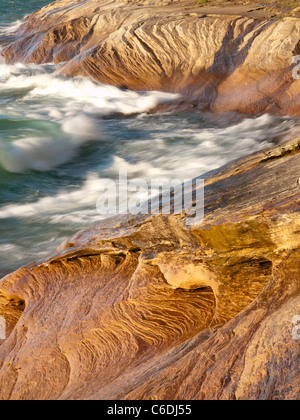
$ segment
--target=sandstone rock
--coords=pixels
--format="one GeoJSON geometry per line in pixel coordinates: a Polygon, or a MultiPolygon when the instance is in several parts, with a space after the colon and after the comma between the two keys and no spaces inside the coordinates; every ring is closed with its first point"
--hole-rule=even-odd
{"type": "Polygon", "coordinates": [[[8,317],[11,326],[8,337],[0,347],[0,399],[11,399],[300,399],[299,341],[293,334],[292,318],[300,313],[300,221],[299,214],[300,192],[299,187],[300,139],[233,163],[205,179],[205,217],[202,223],[186,226],[186,214],[124,217],[108,219],[76,234],[50,258],[32,263],[0,281],[0,314],[8,317]],[[10,304],[24,301],[24,306],[10,304]]]}
{"type": "MultiPolygon", "coordinates": [[[[205,182],[205,216],[203,222],[187,225],[187,214],[125,217],[108,219],[78,233],[48,258],[25,266],[0,281],[0,316],[5,317],[7,337],[0,341],[0,399],[300,399],[299,341],[293,332],[293,318],[300,313],[300,244],[299,191],[300,139],[235,162],[208,176],[205,182]]],[[[181,92],[183,103],[219,111],[265,112],[299,115],[299,81],[292,78],[292,56],[299,54],[300,25],[296,18],[271,21],[257,15],[257,9],[240,15],[209,13],[189,2],[141,2],[60,0],[29,16],[17,32],[1,40],[5,45],[3,54],[7,62],[64,63],[59,71],[74,76],[91,76],[100,81],[134,89],[156,89],[181,92]]]]}
{"type": "Polygon", "coordinates": [[[54,62],[63,63],[60,72],[72,76],[91,76],[98,81],[136,90],[162,90],[182,93],[181,102],[216,111],[238,111],[249,114],[267,112],[282,115],[300,115],[300,80],[293,78],[293,57],[298,54],[300,39],[300,20],[294,16],[271,20],[256,12],[263,7],[240,6],[223,13],[218,9],[204,9],[196,6],[194,1],[167,2],[161,5],[159,1],[154,0],[149,3],[134,1],[128,3],[121,1],[98,0],[80,1],[62,0],[46,7],[26,18],[23,25],[17,32],[1,40],[7,45],[2,52],[8,64],[19,61],[38,63],[54,62]]]}

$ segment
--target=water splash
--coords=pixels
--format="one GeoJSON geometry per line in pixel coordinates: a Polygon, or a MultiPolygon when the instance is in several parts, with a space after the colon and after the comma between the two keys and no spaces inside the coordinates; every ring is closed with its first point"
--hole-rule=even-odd
{"type": "Polygon", "coordinates": [[[3,168],[10,172],[19,173],[30,169],[40,171],[48,171],[71,160],[78,152],[81,146],[91,141],[101,141],[103,137],[101,126],[101,117],[113,114],[129,115],[148,111],[159,104],[174,100],[178,95],[156,92],[141,92],[123,91],[115,87],[97,83],[89,79],[78,78],[72,79],[55,74],[56,66],[52,65],[43,66],[18,64],[10,66],[0,63],[0,112],[2,116],[0,120],[0,162],[3,168]]]}

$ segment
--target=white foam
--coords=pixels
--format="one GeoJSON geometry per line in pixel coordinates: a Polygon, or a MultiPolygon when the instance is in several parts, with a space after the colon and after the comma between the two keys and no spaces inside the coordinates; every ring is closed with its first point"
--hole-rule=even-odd
{"type": "Polygon", "coordinates": [[[15,32],[20,28],[23,23],[23,20],[17,20],[9,25],[3,26],[0,27],[0,35],[7,35],[11,34],[15,32]]]}
{"type": "MultiPolygon", "coordinates": [[[[262,116],[256,119],[247,119],[234,126],[223,128],[209,128],[201,130],[187,128],[178,128],[171,133],[165,132],[165,138],[150,139],[142,142],[129,142],[129,146],[120,145],[120,155],[114,154],[112,164],[106,169],[102,169],[100,173],[90,172],[83,184],[75,189],[62,190],[58,194],[40,199],[33,203],[7,205],[0,209],[0,219],[11,218],[34,218],[38,220],[45,220],[49,223],[75,224],[79,226],[97,221],[100,217],[96,210],[96,203],[105,177],[118,181],[120,172],[127,173],[128,179],[141,178],[146,180],[166,178],[171,179],[179,178],[183,182],[222,166],[234,159],[259,150],[269,145],[266,136],[266,129],[274,130],[273,135],[283,129],[280,124],[274,125],[274,118],[269,116],[262,116]],[[181,142],[170,146],[167,140],[170,135],[187,138],[190,143],[181,142]]],[[[47,139],[38,142],[34,139],[26,139],[17,141],[14,158],[19,169],[30,167],[40,170],[45,169],[46,165],[59,164],[60,159],[64,160],[63,151],[69,146],[62,141],[51,142],[51,148],[47,139]],[[50,148],[54,154],[49,155],[50,148]]],[[[73,131],[71,121],[68,130],[73,131]]],[[[12,165],[9,160],[2,164],[12,165]]],[[[285,128],[285,119],[281,123],[285,128]]],[[[14,169],[11,165],[10,170],[14,169]]]]}
{"type": "Polygon", "coordinates": [[[0,91],[23,92],[22,100],[17,100],[4,108],[2,113],[8,113],[15,117],[24,117],[30,120],[44,120],[51,123],[60,128],[61,133],[48,134],[42,131],[26,137],[22,133],[19,138],[0,143],[0,162],[7,171],[14,172],[23,172],[29,169],[41,171],[47,171],[69,161],[83,144],[90,141],[100,141],[103,137],[100,117],[114,113],[120,113],[126,115],[148,111],[159,103],[176,99],[177,95],[158,92],[144,92],[123,91],[115,87],[97,83],[89,79],[79,78],[72,79],[53,73],[57,66],[51,65],[26,65],[22,64],[8,65],[1,63],[0,68],[0,91]]]}
{"type": "MultiPolygon", "coordinates": [[[[185,179],[190,179],[225,165],[230,161],[270,146],[273,138],[289,131],[294,124],[288,119],[277,119],[268,115],[264,115],[255,119],[249,118],[229,127],[218,127],[197,129],[197,123],[192,127],[182,115],[182,127],[173,123],[173,127],[166,126],[152,116],[148,127],[152,132],[149,139],[127,142],[116,147],[113,164],[106,172],[115,177],[120,170],[127,171],[130,176],[147,178],[165,176],[171,179],[175,176],[185,179]]],[[[132,128],[139,128],[140,121],[135,119],[130,122],[132,128]]]]}
{"type": "Polygon", "coordinates": [[[102,116],[114,113],[120,113],[126,115],[145,112],[152,108],[158,104],[178,98],[179,95],[154,91],[148,92],[144,92],[124,91],[112,86],[97,83],[88,78],[69,78],[52,73],[57,67],[53,65],[46,66],[17,64],[12,66],[0,64],[0,77],[3,84],[0,84],[0,89],[31,89],[24,98],[24,101],[41,100],[45,99],[54,103],[64,114],[71,115],[77,115],[79,110],[81,112],[90,112],[102,116]],[[52,67],[52,72],[48,72],[52,67]]]}
{"type": "Polygon", "coordinates": [[[97,174],[91,173],[81,187],[73,190],[64,190],[55,195],[42,198],[33,203],[19,204],[14,204],[3,206],[0,210],[0,219],[13,218],[30,218],[35,217],[38,219],[42,219],[46,217],[55,222],[59,220],[60,216],[63,216],[63,224],[74,212],[74,214],[90,207],[90,216],[92,212],[96,217],[96,201],[99,195],[99,190],[103,181],[97,174]]]}

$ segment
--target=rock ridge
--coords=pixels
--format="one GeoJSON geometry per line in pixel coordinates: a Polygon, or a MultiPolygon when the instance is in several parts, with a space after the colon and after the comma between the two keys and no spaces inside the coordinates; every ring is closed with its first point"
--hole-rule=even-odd
{"type": "Polygon", "coordinates": [[[203,8],[195,7],[195,2],[167,2],[162,5],[158,0],[146,3],[102,0],[77,1],[63,0],[47,6],[27,17],[16,32],[3,38],[1,42],[4,46],[2,53],[7,63],[21,62],[30,63],[61,63],[60,72],[70,76],[91,76],[97,81],[135,90],[158,90],[181,93],[182,97],[178,107],[191,106],[219,112],[237,111],[248,114],[267,112],[279,115],[299,116],[300,111],[300,79],[295,79],[293,71],[297,63],[292,62],[299,48],[300,38],[300,19],[294,16],[276,18],[252,16],[250,12],[238,15],[222,13],[216,14],[212,8],[210,13],[202,13],[203,8]]]}
{"type": "Polygon", "coordinates": [[[184,399],[299,399],[299,342],[293,334],[293,317],[300,313],[299,212],[300,194],[297,171],[300,155],[297,140],[230,164],[205,180],[205,217],[203,223],[186,227],[186,214],[124,217],[107,219],[76,234],[65,243],[49,258],[29,264],[0,281],[0,314],[11,320],[7,339],[0,343],[0,399],[184,399]]]}
{"type": "MultiPolygon", "coordinates": [[[[204,221],[187,225],[187,214],[126,216],[107,219],[77,233],[46,259],[33,262],[0,280],[0,316],[5,318],[7,337],[0,340],[0,400],[91,400],[95,399],[228,400],[288,400],[300,398],[299,339],[293,319],[300,314],[300,173],[300,138],[229,164],[205,179],[204,221]]],[[[292,77],[292,57],[299,52],[300,25],[297,17],[270,20],[252,11],[242,15],[211,13],[195,7],[194,2],[82,1],[60,0],[26,18],[18,30],[0,40],[6,62],[44,63],[53,61],[61,64],[59,71],[70,76],[90,76],[99,81],[131,89],[155,89],[181,93],[178,109],[192,106],[221,112],[236,111],[253,114],[267,112],[283,115],[299,115],[299,81],[292,77]]]]}

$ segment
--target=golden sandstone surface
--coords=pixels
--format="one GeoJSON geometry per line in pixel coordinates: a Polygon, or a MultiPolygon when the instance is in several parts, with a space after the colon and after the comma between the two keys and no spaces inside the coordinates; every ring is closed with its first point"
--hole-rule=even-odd
{"type": "MultiPolygon", "coordinates": [[[[300,138],[231,163],[205,179],[205,216],[202,223],[186,226],[187,214],[125,216],[108,219],[78,233],[47,259],[33,262],[0,280],[0,313],[7,321],[7,339],[0,341],[0,399],[7,399],[268,399],[300,399],[299,341],[293,332],[293,318],[300,313],[300,172],[300,138]]],[[[136,89],[156,89],[181,92],[183,101],[176,106],[208,107],[214,111],[237,110],[250,113],[265,112],[299,114],[300,82],[291,77],[291,57],[299,50],[300,20],[291,16],[277,21],[245,14],[241,16],[202,14],[201,9],[183,2],[150,2],[58,1],[28,17],[18,31],[7,38],[4,53],[7,62],[65,62],[61,70],[66,74],[91,76],[100,81],[136,89]]]]}

